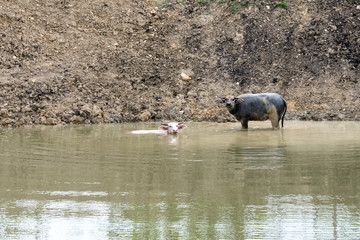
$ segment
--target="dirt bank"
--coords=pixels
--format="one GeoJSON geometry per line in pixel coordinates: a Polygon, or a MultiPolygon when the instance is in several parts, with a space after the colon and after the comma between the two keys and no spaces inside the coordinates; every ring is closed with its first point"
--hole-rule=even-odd
{"type": "Polygon", "coordinates": [[[281,6],[274,1],[244,1],[234,2],[226,0],[213,1],[167,0],[122,1],[110,0],[58,0],[40,1],[5,0],[0,3],[0,126],[15,126],[28,124],[109,123],[117,122],[162,120],[195,121],[234,121],[233,117],[214,102],[217,97],[228,94],[237,95],[242,93],[275,92],[282,94],[289,104],[288,119],[325,120],[360,120],[359,78],[360,48],[360,2],[356,0],[299,0],[287,1],[286,6],[281,6]]]}

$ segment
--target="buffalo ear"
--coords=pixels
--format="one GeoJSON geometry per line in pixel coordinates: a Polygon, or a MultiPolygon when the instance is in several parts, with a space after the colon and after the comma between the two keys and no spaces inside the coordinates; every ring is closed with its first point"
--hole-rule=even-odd
{"type": "Polygon", "coordinates": [[[161,126],[157,129],[166,130],[168,129],[168,126],[163,125],[161,126]]]}
{"type": "Polygon", "coordinates": [[[186,128],[187,128],[187,126],[182,124],[183,125],[179,125],[178,128],[180,130],[186,128]]]}
{"type": "Polygon", "coordinates": [[[244,99],[240,98],[235,98],[235,102],[238,103],[244,102],[244,99]]]}
{"type": "Polygon", "coordinates": [[[157,129],[159,129],[167,131],[168,129],[168,123],[161,123],[161,126],[157,129]]]}
{"type": "Polygon", "coordinates": [[[225,102],[225,98],[220,98],[215,101],[218,103],[224,103],[225,102]]]}

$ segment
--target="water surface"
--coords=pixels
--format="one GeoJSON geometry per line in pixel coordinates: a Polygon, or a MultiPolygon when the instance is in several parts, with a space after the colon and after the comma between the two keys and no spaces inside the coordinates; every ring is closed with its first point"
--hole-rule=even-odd
{"type": "Polygon", "coordinates": [[[129,131],[141,129],[157,129],[159,123],[82,126],[38,127],[0,130],[0,239],[360,239],[360,122],[312,122],[286,121],[284,130],[270,130],[270,122],[259,123],[250,122],[250,130],[241,130],[241,123],[187,123],[188,127],[177,136],[155,135],[132,135],[129,131]]]}

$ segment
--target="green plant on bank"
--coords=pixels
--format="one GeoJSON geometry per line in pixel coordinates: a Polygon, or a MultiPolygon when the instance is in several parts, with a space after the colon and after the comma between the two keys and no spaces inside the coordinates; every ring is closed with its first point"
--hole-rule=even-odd
{"type": "Polygon", "coordinates": [[[198,3],[202,4],[213,3],[217,1],[218,0],[197,0],[198,3]]]}
{"type": "Polygon", "coordinates": [[[240,2],[240,5],[245,6],[250,2],[248,0],[244,0],[240,2]]]}
{"type": "Polygon", "coordinates": [[[278,2],[274,5],[277,7],[284,8],[284,10],[287,6],[287,2],[285,1],[281,1],[283,2],[278,2]]]}
{"type": "Polygon", "coordinates": [[[170,0],[164,0],[163,2],[162,0],[161,7],[165,8],[169,6],[170,2],[170,0]]]}
{"type": "Polygon", "coordinates": [[[230,12],[234,14],[235,12],[236,14],[237,8],[237,2],[236,1],[232,1],[230,0],[228,4],[229,4],[229,6],[230,12]]]}
{"type": "Polygon", "coordinates": [[[239,2],[231,0],[230,0],[228,4],[229,4],[229,8],[231,13],[236,13],[237,11],[237,7],[238,5],[245,6],[250,2],[248,0],[244,0],[239,2]]]}

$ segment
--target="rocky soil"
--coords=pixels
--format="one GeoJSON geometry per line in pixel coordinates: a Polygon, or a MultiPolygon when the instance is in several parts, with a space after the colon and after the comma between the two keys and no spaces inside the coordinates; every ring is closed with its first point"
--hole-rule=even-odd
{"type": "Polygon", "coordinates": [[[244,93],[277,92],[284,96],[288,103],[287,119],[318,120],[360,120],[360,69],[360,0],[289,0],[285,6],[276,1],[262,0],[237,1],[223,0],[76,0],[2,0],[0,4],[0,126],[16,126],[38,124],[85,124],[172,120],[183,121],[235,121],[234,117],[229,114],[224,107],[215,103],[217,97],[244,93]]]}

